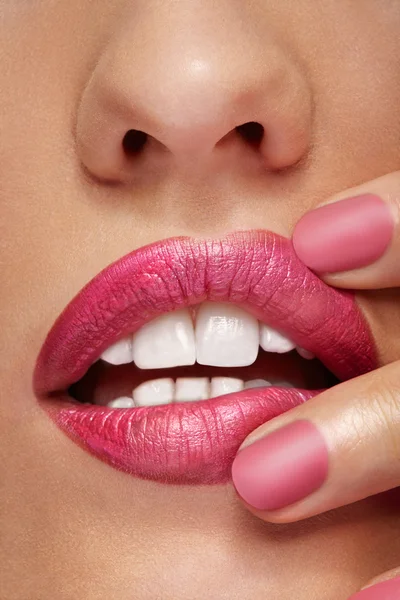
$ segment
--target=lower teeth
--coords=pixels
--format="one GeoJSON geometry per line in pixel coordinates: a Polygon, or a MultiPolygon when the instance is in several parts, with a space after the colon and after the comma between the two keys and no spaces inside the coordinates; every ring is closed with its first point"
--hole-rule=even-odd
{"type": "Polygon", "coordinates": [[[121,408],[119,409],[131,408],[135,407],[135,404],[133,398],[127,397],[122,397],[108,403],[107,406],[111,408],[121,408]]]}
{"type": "Polygon", "coordinates": [[[267,387],[271,386],[271,383],[265,380],[261,379],[255,379],[244,383],[244,389],[249,389],[263,387],[267,387]]]}
{"type": "Polygon", "coordinates": [[[281,387],[294,387],[287,382],[272,383],[263,379],[255,379],[244,382],[239,379],[224,377],[215,377],[210,380],[207,378],[178,378],[175,383],[171,378],[158,379],[146,382],[138,386],[133,392],[132,397],[126,396],[115,399],[106,405],[111,408],[120,409],[139,407],[154,406],[179,402],[191,402],[213,398],[241,391],[247,389],[269,387],[273,385],[281,387]]]}

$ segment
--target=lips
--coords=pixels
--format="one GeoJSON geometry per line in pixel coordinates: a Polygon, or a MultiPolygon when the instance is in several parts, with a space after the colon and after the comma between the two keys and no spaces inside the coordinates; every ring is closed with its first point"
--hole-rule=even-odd
{"type": "Polygon", "coordinates": [[[149,321],[167,312],[209,301],[234,303],[313,353],[342,381],[374,369],[377,363],[371,334],[351,294],[328,287],[299,261],[289,240],[267,231],[238,232],[219,240],[197,240],[190,238],[175,238],[156,243],[130,253],[101,272],[80,292],[59,317],[47,337],[38,358],[34,374],[34,390],[51,417],[69,436],[90,452],[115,467],[139,477],[172,483],[215,484],[230,479],[230,466],[240,444],[254,428],[310,398],[318,392],[270,387],[247,390],[201,402],[118,410],[98,406],[82,405],[69,401],[66,390],[83,376],[106,348],[129,333],[133,333],[149,321]]]}

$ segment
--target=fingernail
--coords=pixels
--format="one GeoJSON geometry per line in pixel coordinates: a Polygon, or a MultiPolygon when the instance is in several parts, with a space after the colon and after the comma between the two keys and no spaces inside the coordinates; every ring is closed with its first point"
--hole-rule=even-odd
{"type": "Polygon", "coordinates": [[[352,596],[349,600],[400,600],[400,578],[395,579],[389,580],[365,589],[358,593],[352,596]]]}
{"type": "Polygon", "coordinates": [[[274,511],[294,503],[306,497],[322,486],[328,474],[328,450],[325,442],[320,432],[310,421],[300,420],[289,424],[271,433],[239,451],[233,463],[232,470],[233,482],[237,491],[244,501],[258,510],[274,511]]]}
{"type": "Polygon", "coordinates": [[[363,267],[373,263],[384,254],[390,243],[394,232],[394,220],[389,206],[378,196],[371,194],[365,194],[335,202],[316,209],[308,213],[298,222],[293,235],[293,246],[300,259],[313,270],[322,273],[333,273],[351,270],[363,267]]]}

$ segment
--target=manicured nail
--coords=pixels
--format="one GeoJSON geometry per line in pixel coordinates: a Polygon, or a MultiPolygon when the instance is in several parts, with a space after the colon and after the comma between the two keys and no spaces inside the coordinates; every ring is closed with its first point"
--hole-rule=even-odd
{"type": "Polygon", "coordinates": [[[383,255],[390,244],[394,231],[394,220],[389,206],[378,196],[371,194],[365,194],[335,202],[316,209],[308,213],[298,222],[293,235],[293,244],[298,257],[311,269],[320,273],[336,273],[360,268],[371,264],[383,255]]]}
{"type": "Polygon", "coordinates": [[[352,596],[349,600],[400,600],[400,578],[395,579],[389,580],[365,589],[358,593],[352,596]]]}
{"type": "Polygon", "coordinates": [[[232,467],[232,478],[237,491],[244,501],[258,510],[274,511],[294,503],[306,497],[319,488],[324,482],[328,473],[328,450],[322,435],[311,422],[304,420],[299,420],[283,427],[256,441],[238,452],[232,467]]]}

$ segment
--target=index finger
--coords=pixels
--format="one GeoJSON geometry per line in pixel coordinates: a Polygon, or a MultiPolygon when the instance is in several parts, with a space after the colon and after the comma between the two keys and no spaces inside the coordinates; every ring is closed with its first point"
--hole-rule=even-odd
{"type": "Polygon", "coordinates": [[[357,289],[375,289],[400,286],[400,170],[333,197],[327,202],[303,216],[297,224],[293,234],[293,242],[294,248],[300,259],[326,282],[337,287],[357,289]]]}

